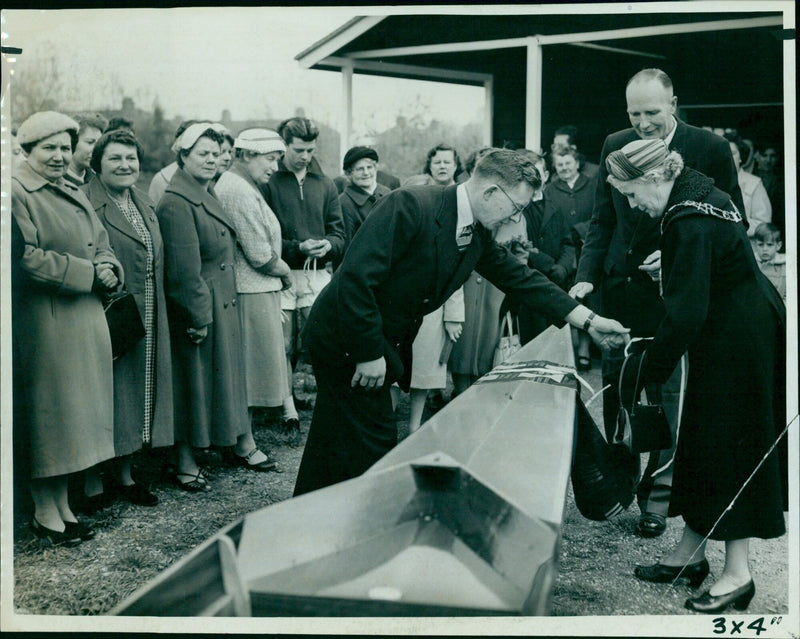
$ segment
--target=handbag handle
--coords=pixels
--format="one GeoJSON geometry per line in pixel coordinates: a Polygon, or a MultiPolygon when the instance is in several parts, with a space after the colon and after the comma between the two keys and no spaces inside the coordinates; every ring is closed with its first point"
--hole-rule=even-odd
{"type": "Polygon", "coordinates": [[[506,337],[512,338],[515,335],[519,335],[519,331],[518,316],[516,319],[516,334],[514,331],[514,320],[510,311],[508,310],[501,323],[500,336],[501,338],[506,337]]]}
{"type": "MultiPolygon", "coordinates": [[[[641,375],[643,363],[645,357],[645,353],[643,353],[639,360],[634,390],[634,394],[631,405],[630,413],[633,417],[635,413],[635,407],[637,402],[636,391],[639,387],[639,383],[641,375]]],[[[620,398],[620,403],[623,404],[622,382],[624,375],[625,368],[628,363],[629,357],[626,357],[622,365],[618,382],[618,394],[620,398]]]]}

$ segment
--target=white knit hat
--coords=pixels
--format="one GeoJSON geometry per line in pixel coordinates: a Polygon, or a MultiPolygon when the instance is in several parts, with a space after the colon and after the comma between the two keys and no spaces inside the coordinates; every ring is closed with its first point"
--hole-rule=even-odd
{"type": "Polygon", "coordinates": [[[267,129],[253,128],[241,131],[235,140],[234,144],[234,148],[249,150],[260,154],[264,154],[274,152],[286,152],[286,147],[284,141],[278,133],[267,129]]]}

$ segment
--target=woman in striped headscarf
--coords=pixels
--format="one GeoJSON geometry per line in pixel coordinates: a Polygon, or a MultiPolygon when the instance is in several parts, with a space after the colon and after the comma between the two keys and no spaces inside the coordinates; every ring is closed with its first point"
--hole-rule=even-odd
{"type": "Polygon", "coordinates": [[[665,381],[684,352],[689,352],[689,374],[677,446],[670,516],[682,515],[685,525],[680,542],[658,564],[636,567],[636,577],[650,582],[670,582],[683,576],[698,588],[710,571],[704,550],[708,539],[725,541],[726,555],[724,569],[708,592],[685,601],[688,609],[715,614],[731,606],[745,610],[756,591],[748,566],[749,537],[772,538],[785,534],[779,453],[768,454],[783,428],[785,421],[783,372],[785,309],[781,299],[759,271],[740,214],[726,193],[714,187],[711,179],[683,165],[682,157],[658,138],[632,142],[606,158],[610,184],[628,198],[630,206],[661,222],[661,284],[666,313],[651,343],[634,356],[628,370],[641,370],[640,384],[665,381]]]}

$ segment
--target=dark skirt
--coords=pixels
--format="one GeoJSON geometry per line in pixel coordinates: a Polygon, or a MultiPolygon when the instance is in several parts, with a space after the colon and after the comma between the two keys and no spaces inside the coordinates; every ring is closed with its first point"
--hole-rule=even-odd
{"type": "Polygon", "coordinates": [[[783,384],[783,330],[774,311],[760,292],[756,282],[738,286],[725,305],[708,318],[699,337],[689,352],[689,374],[686,397],[678,439],[670,514],[683,516],[685,523],[697,533],[720,541],[753,537],[774,538],[785,532],[779,447],[766,456],[784,426],[781,405],[783,394],[775,391],[776,385],[783,384]]]}

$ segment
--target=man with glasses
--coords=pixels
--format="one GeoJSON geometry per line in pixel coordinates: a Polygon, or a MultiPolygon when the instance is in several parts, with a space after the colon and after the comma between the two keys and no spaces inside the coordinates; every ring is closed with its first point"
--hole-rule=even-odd
{"type": "MultiPolygon", "coordinates": [[[[542,273],[562,289],[567,290],[575,269],[576,251],[570,236],[570,225],[566,217],[547,203],[542,189],[538,189],[523,212],[525,221],[523,237],[526,237],[530,245],[525,256],[529,267],[542,273]]],[[[507,309],[517,315],[521,344],[525,345],[546,329],[548,325],[547,319],[525,304],[511,298],[505,298],[501,314],[507,309]]],[[[522,149],[517,151],[533,162],[539,171],[543,185],[547,183],[549,174],[545,160],[540,154],[528,149],[522,149]]]]}
{"type": "Polygon", "coordinates": [[[587,329],[602,348],[623,345],[628,331],[618,322],[594,315],[537,271],[531,270],[492,240],[492,231],[520,214],[542,182],[534,163],[514,151],[498,149],[483,156],[469,180],[459,185],[406,187],[389,193],[378,202],[353,239],[338,270],[313,305],[304,333],[317,383],[317,400],[294,493],[298,495],[360,475],[396,444],[397,434],[389,387],[396,381],[407,392],[410,380],[412,344],[424,316],[439,307],[475,270],[506,293],[518,296],[556,325],[569,324],[587,329]]]}
{"type": "Polygon", "coordinates": [[[508,199],[513,207],[515,212],[504,221],[506,223],[517,223],[521,221],[523,212],[526,206],[518,204],[499,184],[494,184],[494,186],[502,192],[508,199]]]}

